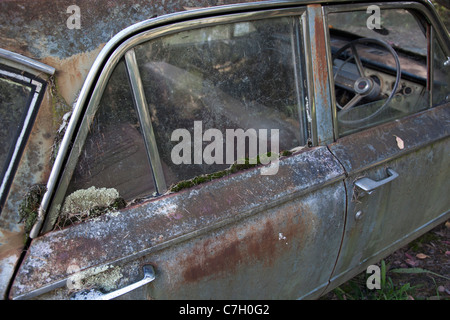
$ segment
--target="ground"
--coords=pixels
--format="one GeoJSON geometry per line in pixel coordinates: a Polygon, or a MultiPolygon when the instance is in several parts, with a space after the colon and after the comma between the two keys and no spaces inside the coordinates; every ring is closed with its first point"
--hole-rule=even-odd
{"type": "Polygon", "coordinates": [[[367,289],[366,282],[370,274],[362,273],[320,299],[325,300],[398,300],[450,300],[450,220],[445,223],[438,226],[411,243],[396,251],[377,264],[381,267],[383,262],[386,266],[385,270],[386,280],[385,286],[380,290],[375,289],[371,290],[367,289]]]}

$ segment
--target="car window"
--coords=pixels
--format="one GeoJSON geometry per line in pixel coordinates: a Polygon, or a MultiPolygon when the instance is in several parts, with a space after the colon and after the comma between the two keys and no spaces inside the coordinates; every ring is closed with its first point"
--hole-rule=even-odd
{"type": "Polygon", "coordinates": [[[427,89],[427,40],[425,28],[410,11],[403,9],[379,9],[379,20],[370,20],[370,15],[365,11],[329,13],[328,19],[333,57],[333,63],[339,136],[341,136],[357,131],[391,120],[426,109],[430,106],[430,93],[427,89]]]}
{"type": "Polygon", "coordinates": [[[106,87],[77,163],[67,190],[65,200],[62,206],[58,224],[59,228],[95,215],[94,209],[116,209],[124,206],[124,201],[130,201],[143,196],[152,195],[155,189],[139,121],[133,102],[130,86],[124,61],[121,61],[115,68],[106,87]]]}
{"type": "Polygon", "coordinates": [[[151,40],[140,44],[129,50],[139,69],[131,71],[129,54],[117,65],[108,82],[67,189],[57,226],[62,227],[95,215],[92,208],[114,208],[153,196],[182,189],[187,180],[213,174],[208,180],[220,177],[237,162],[245,164],[260,164],[258,155],[272,156],[308,143],[304,105],[303,68],[299,55],[299,20],[292,18],[273,18],[275,19],[232,23],[184,31],[151,40]],[[135,99],[137,94],[133,84],[142,83],[151,122],[149,132],[155,136],[156,148],[146,145],[146,131],[142,129],[142,115],[135,99]],[[167,190],[155,190],[156,172],[152,170],[150,153],[157,150],[167,190]]]}
{"type": "Polygon", "coordinates": [[[27,73],[5,65],[0,64],[0,168],[1,177],[0,198],[0,212],[8,193],[9,186],[14,176],[17,164],[27,139],[28,132],[31,124],[35,116],[44,91],[45,83],[36,77],[27,73]]]}
{"type": "Polygon", "coordinates": [[[138,63],[152,119],[153,126],[164,169],[168,177],[167,186],[197,176],[224,170],[238,159],[255,157],[248,146],[264,139],[265,150],[258,149],[257,154],[270,153],[273,142],[271,132],[279,131],[279,150],[286,150],[306,144],[306,134],[299,93],[296,79],[299,75],[293,45],[294,21],[290,18],[280,18],[221,25],[186,31],[145,43],[135,48],[138,63]],[[248,132],[248,139],[244,151],[238,154],[236,141],[233,149],[228,132],[248,132]],[[182,148],[186,143],[190,144],[190,149],[182,148]],[[268,131],[266,136],[261,129],[268,131]]]}
{"type": "Polygon", "coordinates": [[[6,163],[7,157],[17,137],[22,119],[26,111],[28,102],[31,94],[31,88],[23,84],[17,82],[7,77],[2,77],[0,73],[0,102],[1,100],[0,109],[0,120],[1,124],[0,131],[0,164],[2,169],[6,163]]]}

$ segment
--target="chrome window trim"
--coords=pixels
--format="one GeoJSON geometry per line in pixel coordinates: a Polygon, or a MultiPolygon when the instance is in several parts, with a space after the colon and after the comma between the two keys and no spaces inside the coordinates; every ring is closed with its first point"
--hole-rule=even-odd
{"type": "Polygon", "coordinates": [[[134,49],[133,48],[126,52],[125,58],[126,65],[134,100],[135,106],[137,110],[140,124],[150,165],[154,180],[157,194],[163,194],[167,188],[163,172],[155,136],[153,129],[150,113],[144,91],[136,58],[134,49]]]}
{"type": "Polygon", "coordinates": [[[41,73],[44,73],[48,75],[53,75],[55,72],[55,68],[52,67],[22,55],[0,48],[0,62],[20,70],[27,71],[37,76],[41,73]]]}
{"type": "MultiPolygon", "coordinates": [[[[306,8],[297,4],[296,8],[289,8],[266,10],[262,10],[254,5],[245,7],[252,7],[253,11],[241,13],[227,13],[230,8],[226,6],[224,14],[211,17],[201,17],[196,19],[178,22],[148,30],[139,31],[146,26],[154,24],[149,20],[130,27],[117,34],[104,48],[95,61],[84,84],[74,109],[47,184],[47,191],[44,195],[39,210],[37,221],[30,233],[30,238],[36,238],[41,232],[47,232],[51,230],[56,220],[71,177],[85,140],[91,123],[97,110],[101,97],[114,68],[130,49],[140,44],[156,38],[183,31],[217,25],[244,21],[283,17],[299,17],[305,12],[306,8]],[[79,129],[72,146],[71,141],[80,120],[79,129]],[[94,85],[93,81],[99,69],[98,79],[94,85]],[[86,101],[92,85],[93,87],[89,101],[86,101]],[[86,110],[82,119],[83,107],[87,102],[86,110]],[[102,62],[107,59],[105,63],[102,62]]],[[[220,13],[220,9],[216,9],[211,11],[220,13]]],[[[242,7],[239,5],[230,7],[235,8],[242,7]]],[[[198,10],[202,13],[210,10],[198,10]]],[[[172,15],[169,15],[168,20],[172,20],[172,15]]],[[[191,16],[183,13],[182,16],[191,16]]],[[[286,2],[276,2],[281,4],[286,2]]]]}

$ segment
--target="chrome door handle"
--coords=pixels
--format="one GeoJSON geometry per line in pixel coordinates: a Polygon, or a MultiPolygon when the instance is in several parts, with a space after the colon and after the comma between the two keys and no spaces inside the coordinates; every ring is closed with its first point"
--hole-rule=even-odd
{"type": "Polygon", "coordinates": [[[155,274],[154,269],[151,265],[146,265],[143,267],[144,275],[143,279],[123,288],[117,290],[106,294],[104,294],[99,291],[94,289],[89,291],[79,292],[75,293],[70,299],[77,300],[110,300],[120,296],[151,282],[156,278],[155,274]]]}
{"type": "Polygon", "coordinates": [[[361,189],[369,193],[373,191],[375,189],[395,179],[400,175],[393,170],[388,168],[387,170],[388,176],[387,178],[377,181],[371,179],[366,177],[361,179],[357,180],[354,184],[361,189]]]}

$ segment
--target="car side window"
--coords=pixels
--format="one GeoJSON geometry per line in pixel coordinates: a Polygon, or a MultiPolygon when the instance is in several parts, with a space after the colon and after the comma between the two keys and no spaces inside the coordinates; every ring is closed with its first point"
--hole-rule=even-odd
{"type": "Polygon", "coordinates": [[[92,208],[113,208],[143,198],[180,190],[180,182],[210,174],[209,180],[218,177],[240,159],[245,163],[258,163],[259,155],[271,156],[307,144],[307,127],[305,106],[306,96],[303,65],[300,61],[300,20],[292,17],[232,23],[187,30],[153,39],[131,48],[114,70],[107,84],[61,205],[57,226],[62,227],[92,216],[92,208]],[[150,119],[141,120],[145,115],[136,99],[136,83],[142,85],[150,119]],[[151,155],[152,151],[158,154],[161,170],[155,171],[151,155]],[[161,172],[167,189],[154,188],[161,172]],[[148,142],[148,134],[154,135],[156,140],[148,142]],[[142,123],[148,124],[146,130],[142,130],[142,123]]]}
{"type": "Polygon", "coordinates": [[[17,137],[23,117],[27,109],[28,103],[32,94],[31,88],[22,83],[18,82],[11,78],[1,73],[0,74],[0,99],[1,103],[0,108],[0,120],[1,124],[0,131],[0,165],[3,169],[7,161],[8,156],[14,147],[14,143],[17,137]]]}
{"type": "Polygon", "coordinates": [[[134,107],[132,95],[124,61],[121,61],[115,68],[106,87],[83,147],[68,187],[57,224],[60,228],[96,215],[94,211],[118,209],[124,206],[126,201],[131,201],[139,197],[151,195],[155,190],[140,125],[136,111],[134,107]]]}
{"type": "Polygon", "coordinates": [[[168,180],[167,186],[199,176],[223,170],[240,158],[251,158],[256,156],[248,147],[253,143],[264,141],[266,149],[261,150],[259,143],[257,154],[273,151],[273,133],[278,129],[279,151],[306,145],[305,119],[303,113],[303,88],[299,87],[298,79],[302,76],[295,53],[295,30],[298,26],[292,18],[278,18],[220,25],[185,31],[145,43],[135,48],[137,60],[152,119],[153,126],[159,151],[168,180]],[[240,141],[230,142],[231,132],[248,134],[245,149],[240,153],[235,147],[240,141]]]}
{"type": "Polygon", "coordinates": [[[21,156],[22,151],[27,141],[27,137],[31,128],[30,124],[34,121],[40,102],[45,91],[45,82],[32,74],[1,64],[0,65],[0,169],[0,213],[6,199],[10,185],[15,174],[16,167],[21,156]]]}
{"type": "Polygon", "coordinates": [[[379,9],[380,21],[372,21],[366,11],[329,13],[328,18],[329,28],[333,58],[333,63],[339,136],[350,134],[378,124],[403,117],[430,107],[430,93],[427,82],[428,76],[427,54],[428,42],[426,34],[426,26],[421,23],[413,13],[404,9],[379,9]]]}

